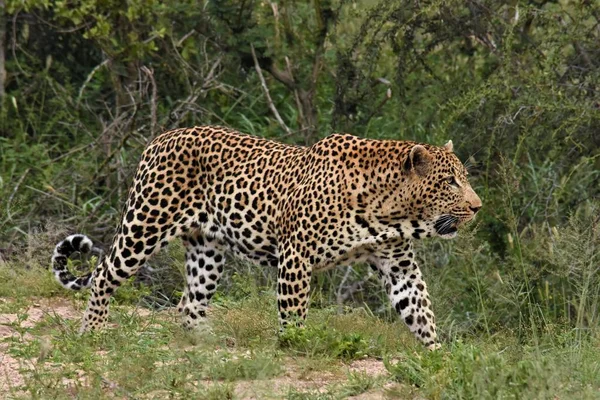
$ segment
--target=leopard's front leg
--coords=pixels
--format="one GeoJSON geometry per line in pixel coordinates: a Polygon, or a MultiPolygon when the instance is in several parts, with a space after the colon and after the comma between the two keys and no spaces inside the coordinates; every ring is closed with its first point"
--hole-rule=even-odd
{"type": "MultiPolygon", "coordinates": [[[[390,300],[393,306],[409,328],[412,333],[431,351],[440,347],[437,338],[435,319],[431,306],[426,284],[417,265],[413,261],[407,268],[403,268],[404,263],[395,268],[400,268],[400,272],[390,272],[383,277],[390,300]]],[[[404,260],[399,263],[409,262],[404,260]]]]}
{"type": "Polygon", "coordinates": [[[389,252],[382,251],[372,262],[379,271],[392,305],[413,334],[430,350],[434,350],[440,347],[437,338],[435,319],[426,285],[419,268],[415,261],[411,243],[407,241],[389,252]]]}

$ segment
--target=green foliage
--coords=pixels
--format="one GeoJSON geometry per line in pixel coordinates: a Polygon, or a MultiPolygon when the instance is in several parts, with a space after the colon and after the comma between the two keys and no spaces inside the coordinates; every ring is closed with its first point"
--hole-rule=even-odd
{"type": "Polygon", "coordinates": [[[305,355],[314,356],[318,354],[322,355],[327,354],[335,358],[340,358],[346,360],[356,359],[366,356],[368,352],[368,342],[358,333],[352,334],[342,333],[329,326],[317,326],[319,327],[312,326],[307,328],[287,327],[280,335],[279,340],[282,347],[288,348],[301,355],[305,355]]]}
{"type": "Polygon", "coordinates": [[[505,343],[498,345],[482,343],[468,344],[457,341],[446,354],[440,351],[409,356],[396,362],[385,361],[386,367],[396,379],[416,387],[423,391],[427,398],[438,399],[471,398],[486,399],[521,398],[543,399],[554,396],[563,397],[571,397],[576,393],[583,398],[594,398],[592,387],[597,386],[600,382],[596,379],[580,381],[582,373],[588,368],[578,362],[594,362],[589,359],[594,349],[587,342],[582,349],[582,355],[553,353],[549,354],[541,354],[533,350],[527,350],[523,353],[514,353],[510,345],[499,350],[505,343]],[[589,390],[585,389],[586,384],[591,385],[589,390]]]}

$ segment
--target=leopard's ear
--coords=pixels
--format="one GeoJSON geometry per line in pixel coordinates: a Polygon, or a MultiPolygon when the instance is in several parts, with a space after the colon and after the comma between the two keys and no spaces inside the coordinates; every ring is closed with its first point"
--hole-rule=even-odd
{"type": "Polygon", "coordinates": [[[418,175],[423,176],[427,175],[432,159],[432,155],[423,145],[417,144],[412,147],[406,160],[404,164],[404,169],[408,172],[414,172],[418,175]]]}
{"type": "Polygon", "coordinates": [[[453,144],[452,140],[450,140],[442,147],[448,152],[453,152],[453,144]]]}

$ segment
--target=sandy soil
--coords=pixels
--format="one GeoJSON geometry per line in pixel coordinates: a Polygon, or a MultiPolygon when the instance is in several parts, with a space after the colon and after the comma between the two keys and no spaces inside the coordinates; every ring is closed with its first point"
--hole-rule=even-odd
{"type": "MultiPolygon", "coordinates": [[[[6,339],[22,341],[35,340],[29,333],[20,334],[17,327],[30,328],[34,326],[46,316],[59,316],[63,318],[74,318],[78,317],[80,313],[68,301],[60,299],[49,300],[45,299],[37,302],[27,309],[25,313],[20,315],[12,313],[0,313],[0,357],[0,393],[8,393],[16,391],[24,382],[23,373],[28,370],[32,369],[37,361],[36,359],[27,360],[17,359],[8,353],[9,344],[6,339]],[[19,324],[19,317],[21,320],[19,324]]],[[[44,338],[40,338],[43,348],[44,338]]]]}
{"type": "MultiPolygon", "coordinates": [[[[42,350],[39,358],[45,357],[44,352],[45,348],[49,349],[50,345],[46,338],[34,338],[30,333],[20,334],[18,327],[31,328],[47,316],[56,316],[66,319],[80,319],[82,311],[75,308],[72,303],[64,299],[41,299],[28,308],[25,314],[7,313],[0,313],[0,393],[5,396],[16,395],[25,395],[18,390],[25,382],[24,375],[36,365],[38,358],[26,360],[16,358],[9,354],[9,342],[13,340],[21,341],[40,340],[42,350]]],[[[342,366],[337,373],[318,371],[304,371],[297,367],[297,361],[290,358],[287,363],[286,370],[282,375],[271,379],[252,381],[241,381],[235,382],[235,393],[237,398],[246,400],[268,398],[278,398],[288,392],[292,387],[298,391],[325,392],[330,385],[341,385],[345,383],[347,374],[353,372],[363,372],[371,376],[386,375],[387,371],[381,361],[373,359],[358,360],[342,366]]],[[[383,391],[381,389],[365,393],[350,398],[356,400],[377,400],[385,398],[383,391]]],[[[141,309],[136,309],[137,313],[142,316],[147,316],[151,312],[141,309]]],[[[75,383],[66,379],[63,383],[67,392],[69,387],[75,383]]],[[[81,383],[85,382],[86,378],[83,371],[76,379],[81,383]]],[[[204,384],[210,385],[211,381],[204,384]]]]}
{"type": "MultiPolygon", "coordinates": [[[[372,376],[387,375],[387,371],[384,366],[382,361],[371,359],[357,360],[343,367],[335,374],[331,372],[316,371],[306,372],[293,367],[296,362],[292,359],[288,359],[286,363],[286,371],[282,376],[260,381],[244,381],[236,382],[235,389],[236,397],[245,400],[251,400],[267,398],[281,398],[292,388],[300,392],[325,393],[330,386],[339,385],[346,383],[348,373],[362,372],[372,376]]],[[[348,398],[356,400],[377,400],[385,398],[383,390],[379,389],[348,398]]]]}

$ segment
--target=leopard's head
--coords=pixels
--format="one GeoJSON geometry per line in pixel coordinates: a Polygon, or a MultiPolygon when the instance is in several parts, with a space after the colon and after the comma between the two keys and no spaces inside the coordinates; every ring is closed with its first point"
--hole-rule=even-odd
{"type": "Polygon", "coordinates": [[[416,220],[425,222],[431,234],[446,238],[452,238],[456,236],[458,228],[473,219],[482,206],[482,202],[469,183],[466,169],[463,164],[453,152],[453,144],[450,140],[444,147],[438,147],[415,144],[410,149],[402,167],[405,175],[408,179],[407,193],[411,201],[410,214],[416,220]]]}

